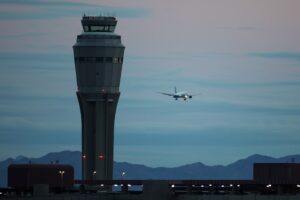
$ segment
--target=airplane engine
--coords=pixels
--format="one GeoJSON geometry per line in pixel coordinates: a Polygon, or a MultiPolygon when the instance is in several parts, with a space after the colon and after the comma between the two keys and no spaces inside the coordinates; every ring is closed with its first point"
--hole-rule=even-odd
{"type": "Polygon", "coordinates": [[[191,100],[192,96],[192,95],[190,95],[189,97],[191,100]]]}

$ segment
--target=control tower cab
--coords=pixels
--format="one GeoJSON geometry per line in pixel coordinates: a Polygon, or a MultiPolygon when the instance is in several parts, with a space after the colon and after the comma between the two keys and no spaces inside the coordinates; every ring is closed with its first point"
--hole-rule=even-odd
{"type": "Polygon", "coordinates": [[[115,116],[118,100],[120,95],[119,88],[121,76],[124,51],[125,47],[121,42],[121,36],[114,33],[117,22],[116,17],[90,16],[83,16],[81,21],[83,29],[82,33],[78,35],[76,43],[73,47],[78,91],[77,95],[80,107],[82,127],[82,172],[83,180],[112,180],[113,158],[114,132],[114,126],[115,116]]]}

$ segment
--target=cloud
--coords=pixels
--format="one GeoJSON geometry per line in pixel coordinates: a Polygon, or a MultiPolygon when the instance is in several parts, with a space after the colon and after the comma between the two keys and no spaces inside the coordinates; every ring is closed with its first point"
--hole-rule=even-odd
{"type": "MultiPolygon", "coordinates": [[[[116,133],[115,139],[116,141],[116,145],[134,145],[153,146],[151,147],[160,146],[165,146],[166,148],[170,146],[190,145],[191,146],[210,146],[214,145],[233,146],[231,145],[242,146],[247,145],[251,146],[271,144],[282,145],[292,144],[296,144],[300,142],[300,137],[289,133],[289,137],[282,138],[284,132],[278,133],[275,131],[265,132],[262,130],[255,130],[255,128],[249,129],[245,129],[238,127],[213,127],[206,130],[200,130],[192,132],[167,134],[153,133],[149,134],[131,133],[120,134],[116,133]]],[[[296,131],[292,133],[296,133],[296,131]]]]}
{"type": "Polygon", "coordinates": [[[118,7],[103,5],[93,4],[89,3],[85,3],[62,1],[34,0],[25,0],[27,1],[19,0],[5,0],[0,2],[0,4],[2,7],[0,14],[0,20],[18,20],[51,19],[57,19],[67,17],[77,16],[86,12],[95,14],[114,15],[121,18],[141,18],[146,17],[150,15],[150,10],[145,8],[134,8],[118,7]],[[15,5],[22,6],[17,11],[13,12],[10,10],[6,11],[4,6],[17,6],[15,5]],[[35,8],[33,11],[27,8],[35,8]]]}
{"type": "Polygon", "coordinates": [[[26,38],[34,38],[39,37],[46,36],[46,33],[38,32],[40,33],[29,32],[31,33],[12,33],[5,35],[6,34],[1,35],[0,41],[1,40],[13,39],[26,38]]]}
{"type": "Polygon", "coordinates": [[[258,28],[251,26],[243,26],[231,27],[227,26],[225,27],[221,27],[221,29],[227,30],[231,30],[246,31],[251,31],[258,30],[258,28]]]}
{"type": "Polygon", "coordinates": [[[80,131],[76,132],[72,131],[63,131],[59,129],[55,131],[42,131],[44,132],[28,129],[24,129],[23,131],[13,130],[7,130],[3,128],[1,128],[0,132],[2,138],[0,142],[1,145],[9,144],[10,145],[38,145],[42,144],[47,145],[51,144],[72,145],[76,145],[80,144],[80,139],[81,134],[80,131]]]}
{"type": "Polygon", "coordinates": [[[62,63],[69,62],[73,62],[73,57],[72,52],[64,53],[28,53],[24,52],[20,53],[2,52],[0,55],[0,61],[14,61],[14,62],[22,60],[20,61],[25,62],[38,62],[36,61],[43,62],[52,62],[50,63],[57,62],[59,63],[64,62],[62,63]]]}
{"type": "Polygon", "coordinates": [[[274,59],[279,59],[295,61],[300,61],[300,52],[258,52],[254,53],[249,53],[250,56],[261,57],[259,58],[274,59]]]}
{"type": "Polygon", "coordinates": [[[27,1],[21,0],[2,0],[0,3],[2,4],[6,4],[23,5],[41,6],[69,6],[80,7],[87,4],[84,3],[73,2],[54,0],[55,1],[43,0],[25,0],[27,1]]]}

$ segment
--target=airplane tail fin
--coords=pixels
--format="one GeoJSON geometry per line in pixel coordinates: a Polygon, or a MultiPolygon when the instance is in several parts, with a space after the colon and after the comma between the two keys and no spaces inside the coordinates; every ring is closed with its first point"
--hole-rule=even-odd
{"type": "Polygon", "coordinates": [[[175,85],[174,90],[175,88],[175,95],[177,93],[177,89],[175,85]]]}

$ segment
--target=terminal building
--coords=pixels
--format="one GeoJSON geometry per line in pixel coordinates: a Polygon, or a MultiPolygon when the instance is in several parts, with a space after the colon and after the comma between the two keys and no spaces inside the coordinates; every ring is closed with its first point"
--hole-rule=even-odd
{"type": "Polygon", "coordinates": [[[8,187],[15,188],[19,190],[28,189],[32,189],[34,185],[39,184],[43,184],[48,185],[51,190],[55,190],[63,188],[69,188],[73,187],[74,183],[74,170],[71,165],[57,164],[13,164],[8,167],[8,187]]]}
{"type": "Polygon", "coordinates": [[[300,164],[298,163],[254,163],[253,168],[253,180],[256,182],[269,184],[267,183],[278,184],[300,184],[300,164]]]}
{"type": "Polygon", "coordinates": [[[8,186],[17,190],[30,190],[36,185],[42,184],[47,185],[53,190],[62,188],[67,189],[72,189],[76,191],[76,185],[82,185],[87,183],[92,186],[93,192],[102,191],[106,190],[109,187],[121,187],[122,191],[126,193],[130,190],[130,186],[139,186],[143,188],[141,193],[153,196],[153,194],[158,195],[161,193],[167,193],[172,192],[176,194],[211,195],[218,194],[227,195],[264,194],[262,195],[269,194],[277,195],[288,194],[300,194],[300,163],[254,163],[253,168],[253,180],[87,180],[74,180],[74,171],[72,166],[65,165],[28,164],[14,164],[9,166],[8,171],[8,186]],[[154,192],[158,190],[161,192],[154,192]]]}

